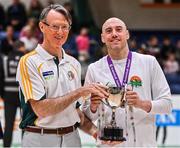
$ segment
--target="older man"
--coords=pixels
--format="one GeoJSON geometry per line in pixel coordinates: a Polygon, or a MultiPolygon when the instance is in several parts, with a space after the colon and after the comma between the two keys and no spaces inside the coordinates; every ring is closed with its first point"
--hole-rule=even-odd
{"type": "Polygon", "coordinates": [[[21,58],[18,68],[17,79],[20,85],[22,112],[22,120],[19,126],[25,131],[23,137],[22,146],[27,147],[31,146],[34,147],[80,147],[81,145],[78,131],[76,130],[80,123],[80,118],[76,108],[80,105],[77,100],[81,97],[85,97],[92,93],[97,95],[100,97],[104,97],[108,95],[104,88],[98,84],[92,84],[85,87],[81,87],[80,74],[81,69],[78,61],[72,57],[66,54],[62,48],[62,45],[66,42],[71,25],[71,17],[68,11],[60,5],[56,4],[45,7],[40,16],[39,26],[44,36],[43,43],[38,45],[34,50],[21,58]]]}

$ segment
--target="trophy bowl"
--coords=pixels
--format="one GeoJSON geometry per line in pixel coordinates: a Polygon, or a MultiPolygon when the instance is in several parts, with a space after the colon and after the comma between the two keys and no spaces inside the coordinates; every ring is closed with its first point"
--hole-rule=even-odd
{"type": "Polygon", "coordinates": [[[108,90],[109,94],[110,93],[109,97],[102,100],[103,103],[111,108],[114,107],[112,108],[116,107],[115,108],[121,107],[124,108],[125,106],[125,90],[124,88],[114,87],[109,87],[108,90]]]}
{"type": "MultiPolygon", "coordinates": [[[[104,125],[100,128],[100,137],[98,137],[102,140],[119,141],[126,141],[126,140],[123,136],[123,129],[119,127],[116,125],[115,114],[116,108],[120,107],[124,108],[125,106],[126,101],[125,100],[125,88],[113,87],[109,87],[108,91],[110,94],[110,96],[109,97],[102,100],[103,103],[109,107],[112,111],[112,115],[111,120],[108,124],[104,125]]],[[[104,121],[99,121],[102,123],[104,123],[104,121]]]]}

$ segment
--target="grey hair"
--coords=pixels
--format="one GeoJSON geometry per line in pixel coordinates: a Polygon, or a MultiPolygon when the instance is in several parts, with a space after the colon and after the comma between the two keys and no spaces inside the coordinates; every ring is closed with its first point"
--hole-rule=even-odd
{"type": "Polygon", "coordinates": [[[39,20],[40,21],[44,21],[42,20],[46,21],[47,16],[50,10],[54,10],[60,13],[65,17],[69,24],[70,26],[72,23],[72,18],[68,10],[65,9],[62,5],[58,4],[52,4],[43,9],[40,15],[39,20]]]}

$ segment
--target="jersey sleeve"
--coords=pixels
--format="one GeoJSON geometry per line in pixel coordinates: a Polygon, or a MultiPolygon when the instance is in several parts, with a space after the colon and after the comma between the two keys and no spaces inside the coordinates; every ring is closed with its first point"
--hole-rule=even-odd
{"type": "Polygon", "coordinates": [[[88,67],[85,79],[85,81],[84,85],[87,85],[95,82],[93,69],[93,65],[92,64],[88,67]]]}
{"type": "Polygon", "coordinates": [[[151,73],[151,77],[152,83],[151,83],[152,101],[152,107],[150,113],[157,114],[170,113],[172,111],[172,107],[171,96],[170,89],[164,74],[159,64],[155,58],[154,57],[153,61],[151,73]]]}
{"type": "Polygon", "coordinates": [[[30,99],[39,100],[45,95],[45,89],[43,81],[37,70],[36,66],[33,61],[30,57],[28,58],[27,56],[23,56],[20,60],[17,71],[16,79],[18,82],[23,94],[25,98],[25,102],[26,102],[30,99]]]}

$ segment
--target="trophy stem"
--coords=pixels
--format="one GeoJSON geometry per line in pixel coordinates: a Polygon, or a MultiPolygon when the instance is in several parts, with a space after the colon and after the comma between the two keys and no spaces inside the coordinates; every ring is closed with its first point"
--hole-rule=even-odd
{"type": "Polygon", "coordinates": [[[112,107],[112,116],[111,123],[112,127],[116,127],[116,125],[115,114],[116,108],[114,107],[112,107]]]}

